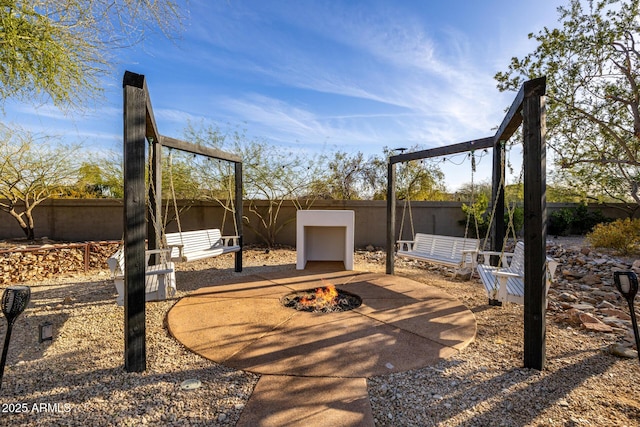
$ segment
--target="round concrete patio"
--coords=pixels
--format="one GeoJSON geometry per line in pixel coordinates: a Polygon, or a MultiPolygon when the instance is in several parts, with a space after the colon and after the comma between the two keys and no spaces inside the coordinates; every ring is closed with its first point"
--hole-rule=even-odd
{"type": "Polygon", "coordinates": [[[438,288],[397,276],[337,270],[334,264],[309,262],[305,270],[289,270],[244,276],[239,280],[199,289],[176,303],[166,317],[170,333],[185,346],[201,356],[230,367],[262,374],[235,427],[328,426],[374,426],[374,421],[367,391],[367,378],[427,366],[458,352],[472,342],[476,333],[475,316],[462,304],[438,288]],[[283,307],[279,299],[293,291],[325,286],[327,282],[360,296],[363,301],[361,306],[351,311],[336,313],[308,313],[283,307]]]}
{"type": "Polygon", "coordinates": [[[440,289],[397,276],[349,271],[333,271],[312,269],[289,271],[242,277],[242,282],[228,283],[200,289],[176,303],[166,317],[170,333],[188,348],[204,357],[230,367],[262,374],[316,377],[347,377],[364,378],[412,369],[429,365],[466,347],[475,338],[476,326],[475,317],[466,307],[440,289]],[[280,298],[292,291],[324,286],[327,281],[362,298],[363,304],[352,311],[336,313],[318,313],[301,312],[281,306],[280,298]]]}

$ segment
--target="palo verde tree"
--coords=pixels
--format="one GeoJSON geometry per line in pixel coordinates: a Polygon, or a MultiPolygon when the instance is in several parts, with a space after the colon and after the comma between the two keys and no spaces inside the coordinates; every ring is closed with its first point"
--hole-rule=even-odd
{"type": "MultiPolygon", "coordinates": [[[[190,124],[185,130],[185,139],[194,143],[205,145],[238,154],[243,160],[243,185],[244,197],[248,202],[248,212],[252,215],[244,215],[245,225],[250,229],[270,248],[275,244],[278,233],[288,224],[295,221],[295,217],[285,217],[281,215],[282,207],[289,203],[293,204],[297,210],[307,208],[315,199],[309,197],[309,190],[314,179],[322,173],[324,162],[323,157],[291,150],[273,149],[268,142],[247,137],[244,131],[238,130],[224,131],[215,126],[202,126],[198,128],[190,124]]],[[[224,177],[229,173],[221,169],[214,173],[218,177],[209,181],[218,182],[219,196],[210,191],[210,199],[216,200],[223,206],[228,206],[220,197],[230,193],[230,189],[224,190],[224,186],[232,184],[224,177]]],[[[208,174],[201,170],[198,175],[204,177],[208,174]]]]}
{"type": "Polygon", "coordinates": [[[34,228],[33,209],[44,201],[51,197],[62,195],[71,183],[77,182],[77,169],[74,153],[79,147],[45,144],[36,137],[28,132],[17,133],[5,127],[0,127],[0,209],[13,217],[18,223],[28,240],[33,240],[35,236],[34,228]]]}
{"type": "Polygon", "coordinates": [[[69,1],[47,0],[9,0],[1,2],[0,11],[0,103],[10,98],[30,102],[38,102],[50,100],[59,107],[77,107],[101,92],[100,79],[110,71],[115,59],[111,52],[133,45],[144,39],[145,33],[151,31],[160,31],[167,35],[172,34],[182,21],[182,10],[175,2],[168,0],[81,0],[69,1]]]}
{"type": "Polygon", "coordinates": [[[342,151],[338,151],[326,159],[327,163],[323,173],[316,176],[311,185],[310,193],[314,197],[325,199],[348,200],[359,200],[369,198],[377,192],[376,178],[381,173],[383,162],[378,162],[375,156],[366,159],[362,152],[351,154],[342,151]]]}
{"type": "Polygon", "coordinates": [[[558,8],[562,28],[551,29],[545,28],[536,34],[528,35],[539,44],[533,52],[520,59],[513,57],[507,71],[495,75],[500,90],[517,90],[524,80],[547,75],[547,138],[563,177],[573,188],[582,188],[586,193],[597,194],[620,200],[634,200],[640,206],[640,48],[640,0],[570,0],[568,6],[558,8]]]}
{"type": "MultiPolygon", "coordinates": [[[[437,163],[428,159],[422,160],[410,161],[403,164],[396,172],[396,191],[399,199],[421,200],[437,201],[447,199],[446,188],[444,181],[444,174],[437,163]]],[[[387,158],[392,154],[392,150],[384,147],[385,158],[387,158]]],[[[420,148],[416,146],[409,149],[409,152],[414,151],[418,151],[420,148]]],[[[386,165],[384,172],[386,177],[386,165]]]]}

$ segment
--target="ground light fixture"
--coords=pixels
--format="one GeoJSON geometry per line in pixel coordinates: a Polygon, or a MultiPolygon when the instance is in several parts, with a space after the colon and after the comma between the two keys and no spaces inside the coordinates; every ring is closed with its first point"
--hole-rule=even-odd
{"type": "Polygon", "coordinates": [[[16,319],[26,308],[30,300],[31,291],[28,286],[11,286],[6,288],[2,296],[1,304],[1,308],[8,322],[4,345],[2,355],[0,362],[0,388],[1,388],[4,369],[10,340],[13,325],[16,319]]]}
{"type": "Polygon", "coordinates": [[[634,299],[638,289],[638,279],[635,273],[631,271],[616,271],[614,274],[614,282],[617,289],[628,302],[634,333],[637,353],[640,361],[640,340],[634,306],[634,299]]]}
{"type": "Polygon", "coordinates": [[[41,343],[45,341],[52,341],[53,337],[53,325],[52,323],[47,321],[39,325],[39,342],[41,343]]]}

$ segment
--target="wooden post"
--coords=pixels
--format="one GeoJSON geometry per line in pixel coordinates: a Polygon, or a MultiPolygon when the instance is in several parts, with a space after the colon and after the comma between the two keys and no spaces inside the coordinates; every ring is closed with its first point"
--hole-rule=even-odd
{"type": "Polygon", "coordinates": [[[387,227],[386,250],[387,254],[386,263],[386,274],[394,274],[395,239],[396,209],[396,189],[395,185],[396,181],[396,165],[390,161],[388,164],[387,198],[387,227]]]}
{"type": "MultiPolygon", "coordinates": [[[[151,158],[151,162],[149,166],[149,213],[147,221],[147,227],[148,249],[160,249],[162,242],[162,225],[161,221],[162,207],[162,147],[158,140],[152,140],[150,146],[149,155],[151,158]]],[[[154,254],[151,261],[154,266],[160,263],[160,254],[154,254]]]]}
{"type": "Polygon", "coordinates": [[[235,162],[235,219],[239,240],[240,250],[235,253],[235,272],[241,272],[243,267],[242,259],[243,245],[243,178],[242,176],[243,170],[241,162],[235,162]]]}
{"type": "Polygon", "coordinates": [[[505,167],[504,160],[505,156],[504,143],[506,142],[501,140],[496,143],[493,150],[492,194],[492,204],[495,204],[495,214],[492,225],[491,234],[491,245],[490,249],[493,251],[501,251],[503,245],[505,234],[505,228],[504,215],[505,205],[504,180],[500,178],[505,177],[505,167]]]}
{"type": "Polygon", "coordinates": [[[125,341],[125,369],[129,372],[140,372],[146,370],[145,289],[145,239],[146,233],[145,214],[146,210],[145,183],[145,142],[146,120],[146,97],[144,89],[144,76],[126,72],[123,79],[124,99],[124,195],[124,236],[125,282],[124,305],[125,317],[124,321],[125,341]]]}
{"type": "Polygon", "coordinates": [[[545,321],[546,307],[546,158],[545,135],[546,130],[544,97],[546,86],[546,80],[541,78],[524,83],[524,95],[522,111],[523,119],[524,157],[524,183],[525,263],[524,273],[526,279],[524,297],[524,367],[543,370],[545,363],[546,329],[545,321]]]}

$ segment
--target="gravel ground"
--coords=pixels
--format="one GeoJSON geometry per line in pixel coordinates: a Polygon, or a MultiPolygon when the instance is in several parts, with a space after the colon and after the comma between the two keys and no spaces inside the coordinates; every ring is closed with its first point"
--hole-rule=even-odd
{"type": "MultiPolygon", "coordinates": [[[[236,423],[259,377],[250,373],[229,369],[188,352],[167,333],[163,319],[176,300],[147,303],[147,370],[143,373],[126,373],[123,367],[123,309],[115,304],[115,291],[106,269],[88,274],[69,275],[48,283],[25,283],[32,286],[32,299],[28,309],[16,320],[0,393],[0,425],[69,425],[73,426],[132,425],[193,425],[228,426],[236,423]],[[38,343],[38,325],[45,321],[54,323],[54,342],[38,343]],[[181,382],[192,378],[200,379],[202,387],[195,390],[181,390],[181,382]]],[[[369,379],[369,394],[377,426],[640,426],[640,367],[637,359],[624,359],[613,356],[606,351],[609,344],[616,342],[616,335],[589,332],[547,319],[546,369],[539,371],[523,368],[523,306],[509,305],[502,308],[488,306],[486,295],[476,280],[461,281],[445,276],[441,271],[411,262],[398,262],[395,273],[436,287],[456,297],[472,310],[477,318],[478,330],[476,341],[453,358],[422,369],[369,379]]],[[[251,248],[244,253],[244,273],[233,273],[233,255],[178,265],[178,298],[199,287],[266,269],[295,269],[295,251],[284,248],[268,252],[251,248]]],[[[384,272],[384,252],[358,252],[355,258],[356,270],[384,272]]],[[[0,335],[5,336],[6,324],[0,324],[0,335]]]]}

